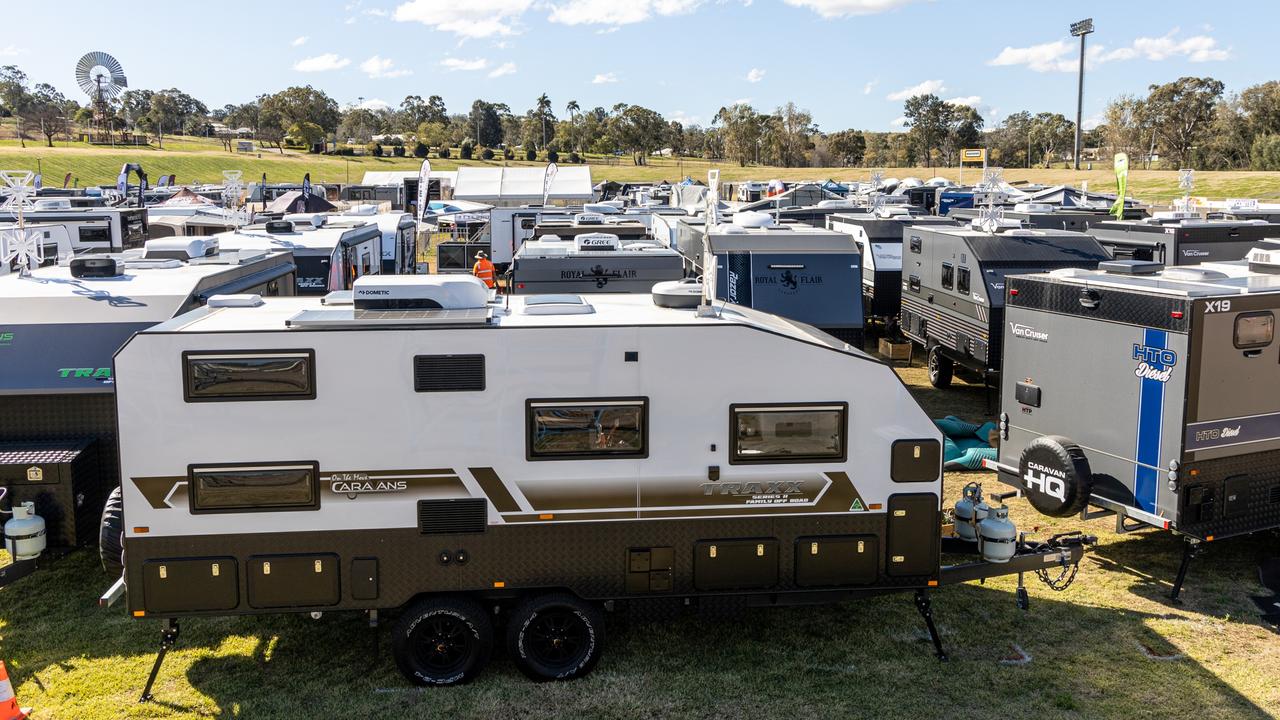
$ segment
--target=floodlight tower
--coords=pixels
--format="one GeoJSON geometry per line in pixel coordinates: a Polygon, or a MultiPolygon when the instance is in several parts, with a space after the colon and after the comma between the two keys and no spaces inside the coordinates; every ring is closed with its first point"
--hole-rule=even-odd
{"type": "Polygon", "coordinates": [[[1074,149],[1074,168],[1079,171],[1082,140],[1082,114],[1085,60],[1085,50],[1086,36],[1094,32],[1093,22],[1091,17],[1071,24],[1070,32],[1073,37],[1078,36],[1080,40],[1080,50],[1077,111],[1075,128],[1074,149]]]}

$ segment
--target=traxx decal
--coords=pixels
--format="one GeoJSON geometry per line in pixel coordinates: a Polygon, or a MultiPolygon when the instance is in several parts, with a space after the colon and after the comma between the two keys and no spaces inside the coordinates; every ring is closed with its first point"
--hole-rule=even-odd
{"type": "Polygon", "coordinates": [[[112,376],[112,370],[110,367],[100,368],[94,368],[59,368],[57,371],[61,379],[86,378],[110,380],[112,376]]]}
{"type": "Polygon", "coordinates": [[[702,484],[703,493],[708,496],[717,494],[748,498],[744,504],[765,504],[795,502],[801,503],[809,501],[803,490],[803,481],[768,481],[764,482],[714,482],[702,484]],[[802,495],[797,498],[791,498],[792,495],[802,495]]]}
{"type": "Polygon", "coordinates": [[[0,332],[0,347],[3,347],[11,345],[14,339],[14,332],[0,332]]]}
{"type": "Polygon", "coordinates": [[[1169,349],[1152,347],[1142,344],[1135,343],[1132,347],[1132,359],[1140,362],[1134,373],[1139,378],[1155,380],[1164,383],[1168,381],[1171,375],[1172,369],[1177,363],[1177,353],[1169,349]]]}

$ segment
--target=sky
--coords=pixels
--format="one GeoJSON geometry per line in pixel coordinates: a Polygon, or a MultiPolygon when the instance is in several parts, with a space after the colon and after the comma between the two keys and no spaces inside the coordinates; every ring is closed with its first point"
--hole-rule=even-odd
{"type": "Polygon", "coordinates": [[[1229,92],[1276,78],[1273,36],[1280,12],[1275,0],[1138,0],[1059,3],[995,0],[310,0],[288,3],[226,0],[213,4],[120,0],[106,13],[100,3],[70,0],[57,3],[21,3],[5,9],[5,32],[0,35],[0,64],[17,64],[36,82],[49,82],[74,99],[85,100],[74,79],[75,63],[84,52],[100,49],[120,60],[132,88],[180,88],[215,108],[295,85],[318,86],[343,105],[396,106],[407,95],[442,95],[450,112],[467,112],[474,99],[505,103],[521,114],[545,91],[560,117],[570,99],[587,108],[625,103],[644,105],[683,123],[709,124],[719,108],[740,101],[767,112],[790,100],[810,111],[821,131],[854,128],[887,132],[900,127],[904,98],[924,92],[977,108],[991,127],[1016,110],[1055,111],[1074,117],[1079,44],[1067,31],[1071,22],[1092,16],[1097,31],[1089,37],[1084,112],[1086,129],[1097,123],[1109,99],[1188,75],[1210,75],[1225,82],[1229,92]]]}

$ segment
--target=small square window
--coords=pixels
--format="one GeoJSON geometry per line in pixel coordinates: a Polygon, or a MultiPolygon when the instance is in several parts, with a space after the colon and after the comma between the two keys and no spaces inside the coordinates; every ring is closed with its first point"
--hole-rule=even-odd
{"type": "Polygon", "coordinates": [[[942,263],[941,270],[941,284],[944,289],[952,289],[954,284],[954,269],[951,263],[942,263]]]}
{"type": "Polygon", "coordinates": [[[967,267],[962,267],[957,270],[957,285],[956,289],[960,294],[967,295],[969,294],[971,288],[970,283],[970,271],[967,267]]]}
{"type": "Polygon", "coordinates": [[[1235,318],[1234,327],[1234,346],[1239,349],[1258,348],[1267,346],[1273,341],[1275,322],[1273,313],[1268,311],[1260,312],[1242,313],[1235,318]]]}

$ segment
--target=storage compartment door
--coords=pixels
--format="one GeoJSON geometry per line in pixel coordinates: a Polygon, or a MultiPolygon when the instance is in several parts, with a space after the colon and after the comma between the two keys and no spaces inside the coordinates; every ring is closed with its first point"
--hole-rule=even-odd
{"type": "Polygon", "coordinates": [[[150,615],[162,615],[168,613],[211,611],[228,611],[236,608],[239,602],[237,564],[234,558],[227,557],[160,559],[146,561],[143,565],[143,607],[150,615]]]}
{"type": "Polygon", "coordinates": [[[778,543],[777,539],[711,540],[701,541],[695,544],[694,587],[699,591],[762,589],[774,587],[777,583],[778,571],[778,543]]]}
{"type": "Polygon", "coordinates": [[[887,573],[891,576],[930,576],[937,573],[940,540],[938,496],[931,493],[894,494],[888,499],[887,540],[887,573]]]}
{"type": "Polygon", "coordinates": [[[250,557],[248,571],[248,590],[249,604],[254,608],[280,608],[336,605],[339,600],[339,573],[338,556],[334,554],[310,554],[306,555],[263,555],[250,557]]]}
{"type": "Polygon", "coordinates": [[[796,585],[802,587],[820,587],[866,585],[874,583],[877,577],[879,562],[879,538],[874,535],[804,537],[797,539],[795,549],[795,565],[796,585]]]}

